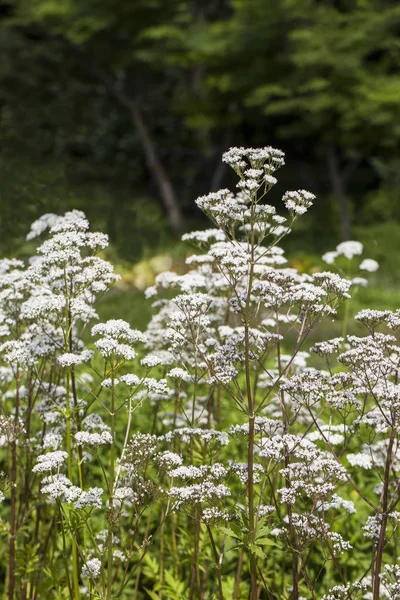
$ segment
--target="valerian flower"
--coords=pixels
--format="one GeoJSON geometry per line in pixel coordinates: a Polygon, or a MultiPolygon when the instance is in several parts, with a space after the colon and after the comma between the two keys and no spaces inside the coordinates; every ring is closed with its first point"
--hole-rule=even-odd
{"type": "Polygon", "coordinates": [[[83,565],[81,573],[83,577],[87,577],[92,579],[96,579],[100,577],[102,566],[101,561],[97,558],[92,558],[83,565]]]}

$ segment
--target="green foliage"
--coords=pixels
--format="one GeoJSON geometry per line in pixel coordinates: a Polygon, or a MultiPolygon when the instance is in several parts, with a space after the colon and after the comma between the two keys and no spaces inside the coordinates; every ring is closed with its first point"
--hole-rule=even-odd
{"type": "Polygon", "coordinates": [[[367,225],[377,217],[382,223],[399,217],[392,174],[388,175],[385,164],[395,169],[400,138],[399,79],[398,75],[400,7],[391,0],[375,0],[323,3],[313,0],[283,0],[271,3],[260,0],[187,1],[137,0],[133,3],[107,0],[19,0],[0,4],[0,49],[3,60],[0,68],[1,198],[0,222],[2,251],[12,252],[19,243],[24,224],[40,213],[80,206],[109,233],[123,258],[135,259],[154,243],[149,230],[165,240],[169,222],[160,203],[154,173],[149,173],[143,142],[126,107],[133,98],[139,104],[148,133],[187,218],[189,201],[208,190],[212,181],[223,186],[227,177],[223,170],[213,174],[209,167],[230,143],[263,144],[266,139],[283,143],[290,152],[294,173],[284,173],[286,187],[299,175],[328,208],[330,219],[323,208],[310,222],[315,247],[328,222],[333,240],[338,238],[337,222],[342,222],[342,235],[349,230],[352,218],[367,225]],[[334,151],[337,164],[336,180],[329,167],[329,153],[334,151]],[[341,193],[345,198],[346,210],[339,202],[341,193]]]}

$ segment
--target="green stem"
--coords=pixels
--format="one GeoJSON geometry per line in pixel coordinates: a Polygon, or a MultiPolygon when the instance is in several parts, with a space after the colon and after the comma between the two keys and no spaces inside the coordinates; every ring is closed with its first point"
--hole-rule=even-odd
{"type": "Polygon", "coordinates": [[[206,525],[214,556],[217,572],[218,585],[219,593],[219,600],[224,600],[222,584],[221,571],[221,563],[220,556],[217,549],[212,533],[210,526],[208,524],[206,525]]]}
{"type": "MultiPolygon", "coordinates": [[[[66,375],[66,440],[68,457],[67,462],[69,480],[73,483],[72,443],[71,424],[71,413],[70,394],[71,390],[70,385],[70,369],[68,366],[65,371],[66,375]]],[[[64,347],[65,353],[69,352],[70,331],[71,327],[69,293],[66,272],[64,268],[64,284],[66,305],[65,308],[65,324],[64,347]]],[[[72,558],[73,580],[73,594],[72,598],[75,600],[80,600],[79,579],[79,568],[78,553],[76,544],[72,541],[72,558]]]]}
{"type": "MultiPolygon", "coordinates": [[[[17,444],[15,440],[11,443],[11,456],[10,479],[11,484],[10,503],[10,530],[9,553],[8,584],[8,596],[9,600],[14,600],[16,580],[16,547],[17,525],[17,444]]],[[[19,367],[17,367],[15,378],[16,378],[16,395],[14,421],[14,426],[17,427],[19,418],[20,392],[20,382],[19,367]]]]}
{"type": "Polygon", "coordinates": [[[114,356],[112,356],[111,361],[111,409],[110,413],[111,421],[111,434],[112,438],[110,462],[110,475],[109,479],[110,503],[109,512],[110,510],[108,533],[108,549],[107,572],[107,600],[112,600],[112,540],[113,506],[113,499],[115,475],[114,468],[115,470],[115,397],[114,374],[114,356]]]}
{"type": "MultiPolygon", "coordinates": [[[[62,537],[63,545],[63,556],[65,561],[67,582],[69,593],[71,598],[74,598],[73,591],[71,585],[69,573],[68,561],[67,554],[66,539],[64,525],[64,518],[62,512],[61,505],[59,500],[57,500],[57,504],[59,512],[62,537]]],[[[75,545],[73,543],[73,548],[75,545]]]]}
{"type": "MultiPolygon", "coordinates": [[[[248,447],[248,480],[247,484],[248,500],[249,534],[250,545],[255,543],[256,531],[254,497],[254,454],[255,432],[254,428],[255,422],[255,407],[252,389],[250,362],[250,339],[249,335],[250,321],[250,300],[253,281],[255,261],[254,249],[255,244],[253,224],[254,212],[254,205],[252,205],[251,234],[251,258],[244,321],[244,331],[245,337],[244,341],[245,359],[245,372],[247,403],[249,422],[248,447]]],[[[257,564],[255,555],[250,551],[249,562],[250,560],[250,600],[257,600],[258,596],[257,587],[257,564]]]]}

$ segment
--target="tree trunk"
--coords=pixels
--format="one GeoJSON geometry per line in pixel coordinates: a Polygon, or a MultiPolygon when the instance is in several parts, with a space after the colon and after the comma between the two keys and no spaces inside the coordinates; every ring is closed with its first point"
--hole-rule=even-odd
{"type": "Polygon", "coordinates": [[[175,232],[180,233],[184,228],[184,221],[182,212],[180,207],[172,184],[165,169],[160,160],[150,133],[144,121],[138,102],[123,92],[114,84],[107,81],[107,86],[118,100],[129,112],[132,121],[138,133],[143,149],[147,165],[156,182],[162,200],[167,212],[172,227],[175,232]]]}
{"type": "Polygon", "coordinates": [[[339,210],[339,216],[341,233],[341,237],[343,241],[349,240],[351,237],[351,224],[349,204],[346,194],[345,183],[345,179],[340,170],[336,151],[334,146],[330,145],[328,148],[327,159],[328,167],[328,171],[332,188],[339,210]]]}
{"type": "Polygon", "coordinates": [[[214,153],[217,164],[212,176],[210,186],[210,191],[218,191],[222,185],[227,166],[226,163],[222,162],[222,154],[228,150],[231,144],[232,134],[231,129],[228,129],[225,133],[221,146],[218,146],[214,153]]]}

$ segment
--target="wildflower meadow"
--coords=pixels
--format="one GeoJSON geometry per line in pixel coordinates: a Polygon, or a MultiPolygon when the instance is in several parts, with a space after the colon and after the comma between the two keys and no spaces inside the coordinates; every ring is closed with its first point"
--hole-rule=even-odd
{"type": "Polygon", "coordinates": [[[106,259],[107,235],[91,231],[87,217],[77,209],[61,215],[47,213],[33,223],[27,239],[38,244],[30,260],[0,259],[0,590],[3,600],[311,600],[400,599],[399,525],[400,473],[400,311],[364,309],[351,318],[351,299],[379,266],[356,240],[345,241],[323,255],[327,271],[300,271],[286,262],[284,241],[301,217],[319,200],[306,190],[287,191],[279,201],[275,195],[276,173],[284,164],[283,151],[272,148],[229,148],[222,159],[237,175],[237,191],[222,190],[197,198],[197,206],[209,217],[211,228],[182,235],[189,250],[184,270],[159,274],[143,296],[143,304],[151,302],[153,315],[143,332],[120,319],[117,310],[113,318],[101,323],[95,304],[119,279],[106,259]],[[325,339],[326,326],[332,319],[340,319],[342,336],[325,339]]]}

